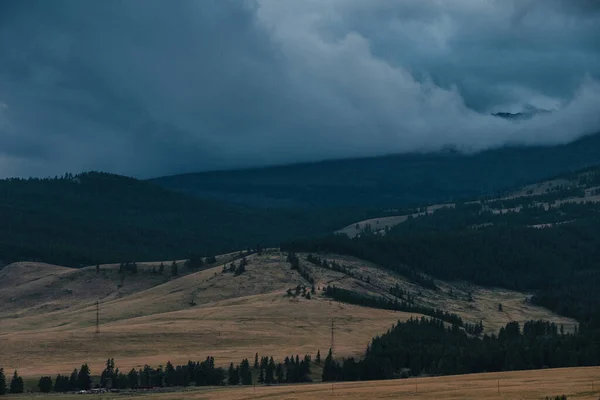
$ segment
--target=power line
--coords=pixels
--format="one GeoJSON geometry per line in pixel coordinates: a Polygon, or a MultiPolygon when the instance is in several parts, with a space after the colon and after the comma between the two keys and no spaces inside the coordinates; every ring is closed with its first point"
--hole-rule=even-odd
{"type": "Polygon", "coordinates": [[[331,345],[332,357],[335,351],[334,344],[335,344],[334,339],[335,325],[334,318],[332,318],[331,321],[331,345]]]}
{"type": "Polygon", "coordinates": [[[96,301],[96,334],[99,333],[99,301],[96,301]]]}

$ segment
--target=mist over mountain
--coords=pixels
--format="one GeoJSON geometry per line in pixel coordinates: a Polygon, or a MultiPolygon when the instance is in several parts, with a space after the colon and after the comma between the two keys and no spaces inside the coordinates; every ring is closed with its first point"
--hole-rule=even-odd
{"type": "Polygon", "coordinates": [[[433,152],[450,147],[468,153],[510,145],[547,145],[567,143],[600,130],[600,75],[600,8],[597,2],[565,0],[428,1],[342,0],[323,1],[235,0],[170,2],[147,0],[87,2],[30,0],[1,2],[0,12],[0,176],[45,176],[87,170],[100,170],[144,178],[186,172],[400,153],[433,152]],[[524,118],[496,118],[491,113],[524,113],[531,107],[553,111],[524,118]]]}

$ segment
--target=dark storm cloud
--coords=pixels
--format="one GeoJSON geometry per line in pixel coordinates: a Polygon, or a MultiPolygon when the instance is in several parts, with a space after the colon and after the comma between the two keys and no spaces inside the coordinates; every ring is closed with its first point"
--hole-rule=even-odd
{"type": "Polygon", "coordinates": [[[597,1],[538,0],[454,1],[323,0],[282,1],[278,0],[126,1],[10,1],[0,2],[0,176],[41,175],[92,169],[147,176],[197,170],[409,151],[428,151],[451,145],[470,151],[507,144],[560,143],[600,130],[600,84],[600,11],[597,1]],[[522,110],[530,107],[555,110],[518,123],[489,116],[489,112],[522,110]]]}

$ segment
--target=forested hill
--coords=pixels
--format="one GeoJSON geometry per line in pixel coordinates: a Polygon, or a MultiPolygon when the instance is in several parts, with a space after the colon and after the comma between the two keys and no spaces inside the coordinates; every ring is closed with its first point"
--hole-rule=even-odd
{"type": "Polygon", "coordinates": [[[75,266],[114,262],[177,259],[197,255],[215,254],[263,245],[277,245],[282,239],[315,234],[332,230],[342,220],[350,222],[355,212],[345,216],[332,210],[324,210],[327,216],[289,211],[257,210],[214,201],[204,200],[191,196],[166,190],[152,183],[125,177],[100,173],[87,173],[76,176],[68,175],[57,179],[0,180],[0,263],[29,260],[75,266]]]}
{"type": "Polygon", "coordinates": [[[600,297],[596,294],[600,283],[600,171],[596,167],[558,181],[567,182],[544,193],[458,204],[454,207],[440,209],[431,214],[414,217],[384,232],[376,233],[367,230],[357,237],[351,238],[344,235],[329,236],[308,241],[304,240],[285,243],[282,248],[291,251],[330,252],[352,255],[404,274],[408,271],[417,278],[420,273],[446,280],[462,280],[493,287],[502,287],[535,293],[533,301],[563,315],[576,318],[585,326],[600,330],[600,297]]]}
{"type": "Polygon", "coordinates": [[[303,206],[350,205],[362,207],[402,207],[449,201],[458,198],[475,197],[542,180],[560,174],[600,163],[600,134],[596,134],[565,145],[542,147],[509,147],[468,155],[451,151],[432,154],[414,154],[323,162],[264,168],[179,175],[158,178],[151,180],[164,187],[200,196],[260,206],[279,206],[294,207],[303,206]]]}

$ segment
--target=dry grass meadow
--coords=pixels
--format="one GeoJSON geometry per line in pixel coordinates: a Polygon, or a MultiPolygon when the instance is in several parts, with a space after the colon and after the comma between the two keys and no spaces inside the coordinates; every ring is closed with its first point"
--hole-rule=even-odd
{"type": "MultiPolygon", "coordinates": [[[[168,278],[169,262],[165,262],[165,276],[153,275],[150,270],[158,263],[140,263],[138,275],[128,275],[121,279],[116,265],[102,266],[98,275],[93,267],[78,270],[33,263],[19,263],[0,269],[0,365],[9,371],[16,369],[27,378],[45,374],[68,373],[86,361],[95,375],[101,371],[107,358],[114,357],[120,370],[142,367],[146,364],[157,366],[167,362],[180,363],[214,356],[219,366],[254,357],[255,352],[280,360],[291,355],[326,353],[331,343],[331,319],[335,318],[335,350],[338,357],[361,355],[372,338],[385,332],[395,323],[418,315],[356,306],[333,302],[317,294],[309,300],[301,297],[290,298],[285,295],[286,289],[308,284],[277,252],[248,257],[247,272],[239,276],[222,272],[223,264],[230,262],[234,255],[220,256],[218,266],[197,272],[187,271],[180,262],[180,277],[168,278]],[[96,300],[100,301],[100,332],[95,334],[96,300]]],[[[326,254],[327,259],[348,265],[356,275],[369,276],[370,283],[337,272],[315,267],[303,260],[302,264],[313,272],[319,288],[330,284],[377,295],[385,295],[390,286],[398,284],[415,294],[418,302],[457,313],[470,323],[482,320],[488,332],[494,332],[507,322],[541,318],[551,320],[572,329],[573,321],[526,303],[524,293],[479,288],[458,283],[438,282],[442,291],[432,292],[419,288],[400,277],[358,259],[326,254]],[[473,292],[473,302],[467,301],[467,291],[473,292]],[[498,312],[496,305],[501,302],[504,312],[498,312]]]]}

